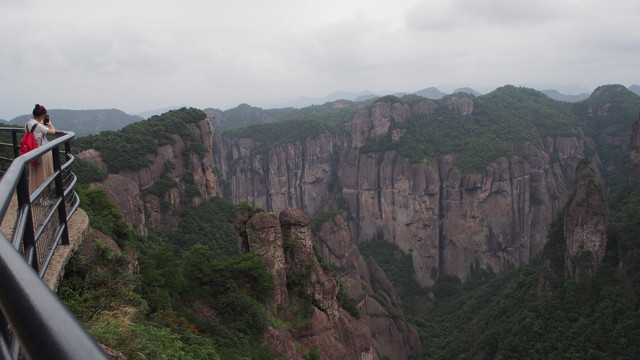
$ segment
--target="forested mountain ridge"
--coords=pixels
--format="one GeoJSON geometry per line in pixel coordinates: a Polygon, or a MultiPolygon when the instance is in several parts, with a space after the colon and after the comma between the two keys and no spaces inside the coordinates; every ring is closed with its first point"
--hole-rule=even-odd
{"type": "Polygon", "coordinates": [[[594,142],[586,150],[589,157],[597,155],[603,163],[595,170],[602,171],[605,195],[609,197],[628,182],[629,143],[631,130],[638,116],[638,110],[640,106],[639,96],[620,85],[598,86],[587,100],[573,104],[573,108],[578,124],[584,131],[586,136],[594,142]]]}
{"type": "Polygon", "coordinates": [[[450,274],[465,280],[473,263],[498,273],[525,262],[542,249],[548,227],[570,193],[575,168],[582,157],[589,158],[607,195],[625,179],[629,126],[636,118],[627,109],[640,108],[640,98],[618,84],[599,87],[587,100],[574,104],[556,101],[535,90],[506,86],[479,97],[461,93],[435,101],[415,96],[380,98],[350,119],[336,122],[292,121],[223,131],[215,134],[214,152],[221,195],[235,202],[246,200],[267,210],[278,211],[287,207],[299,208],[311,215],[336,209],[348,222],[356,243],[380,239],[396,244],[406,253],[412,255],[416,276],[422,285],[433,283],[439,276],[450,274]],[[588,112],[599,107],[603,112],[588,112]]]}
{"type": "Polygon", "coordinates": [[[203,110],[211,120],[216,130],[220,131],[229,128],[236,128],[245,127],[251,125],[258,125],[284,121],[301,120],[301,121],[312,120],[325,120],[335,114],[351,114],[351,116],[359,109],[371,103],[371,101],[360,101],[338,100],[319,105],[308,106],[300,109],[294,108],[264,109],[246,104],[241,104],[234,108],[225,111],[209,108],[203,110]]]}
{"type": "MultiPolygon", "coordinates": [[[[76,110],[50,109],[48,112],[56,128],[61,130],[72,131],[78,136],[82,136],[101,133],[101,131],[112,130],[118,130],[129,124],[143,120],[141,116],[129,115],[117,109],[85,110],[76,110]]],[[[24,126],[29,119],[31,115],[24,115],[12,119],[9,123],[19,126],[24,126]]]]}
{"type": "Polygon", "coordinates": [[[186,203],[195,206],[217,195],[217,182],[211,150],[213,135],[213,128],[210,121],[202,111],[192,108],[182,108],[147,120],[131,124],[118,131],[105,131],[98,135],[93,135],[80,138],[74,142],[81,171],[86,167],[90,167],[86,172],[93,174],[104,173],[101,178],[94,179],[93,186],[104,189],[115,204],[127,223],[139,233],[146,235],[149,229],[175,230],[179,221],[177,213],[186,203]]]}

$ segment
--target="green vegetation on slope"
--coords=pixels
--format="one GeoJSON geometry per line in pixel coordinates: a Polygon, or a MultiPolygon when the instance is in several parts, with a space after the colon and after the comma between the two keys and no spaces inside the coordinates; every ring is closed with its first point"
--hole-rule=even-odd
{"type": "MultiPolygon", "coordinates": [[[[467,283],[447,287],[450,291],[444,293],[435,291],[437,305],[429,314],[413,315],[423,343],[423,350],[412,359],[494,358],[559,359],[600,359],[604,358],[633,359],[640,357],[640,296],[640,260],[636,257],[640,249],[640,219],[636,216],[640,210],[640,189],[628,187],[610,201],[613,217],[611,226],[612,238],[610,248],[595,276],[577,282],[564,276],[562,217],[558,217],[551,226],[543,254],[530,265],[525,265],[489,281],[473,280],[467,283]],[[552,294],[544,295],[539,288],[542,273],[553,285],[552,294]],[[549,260],[552,272],[546,271],[542,258],[549,260]]],[[[439,281],[434,290],[443,282],[439,281]]]]}
{"type": "Polygon", "coordinates": [[[73,173],[77,176],[79,184],[87,185],[93,182],[101,182],[107,179],[108,173],[87,160],[76,158],[73,164],[73,173]]]}
{"type": "MultiPolygon", "coordinates": [[[[453,98],[449,96],[437,101],[438,107],[432,115],[413,115],[404,122],[394,124],[386,137],[379,139],[370,139],[361,150],[365,152],[380,152],[394,149],[415,162],[420,162],[425,158],[435,158],[450,154],[456,155],[456,166],[464,172],[483,173],[488,164],[503,156],[512,156],[511,144],[520,144],[528,141],[540,147],[539,140],[543,135],[564,136],[575,135],[573,114],[569,105],[552,99],[535,90],[510,86],[504,86],[489,94],[474,98],[474,109],[472,115],[460,115],[449,108],[448,103],[453,98]],[[390,133],[395,129],[401,129],[406,132],[400,141],[392,141],[390,133]]],[[[393,102],[400,101],[412,104],[420,100],[413,95],[401,98],[387,97],[377,100],[393,102]]],[[[470,96],[465,94],[457,94],[458,97],[470,96]]]]}
{"type": "MultiPolygon", "coordinates": [[[[503,156],[513,156],[511,145],[529,141],[540,147],[540,139],[546,135],[559,136],[572,136],[576,134],[575,118],[570,104],[554,100],[536,90],[511,86],[504,86],[487,95],[476,97],[466,94],[457,94],[456,98],[469,97],[474,100],[473,114],[465,116],[456,113],[448,106],[453,96],[448,96],[436,102],[439,106],[432,115],[415,115],[400,123],[394,123],[386,137],[371,139],[360,149],[364,152],[380,152],[397,149],[403,156],[420,163],[425,158],[434,158],[449,154],[455,154],[457,159],[456,165],[465,172],[483,172],[488,164],[503,156]],[[391,140],[391,132],[395,129],[402,129],[406,134],[398,141],[391,140]]],[[[278,121],[225,130],[223,134],[229,137],[249,138],[270,145],[289,143],[328,132],[343,132],[341,125],[353,119],[358,109],[354,107],[339,111],[321,111],[301,116],[293,120],[283,117],[278,121]]],[[[414,95],[407,95],[402,98],[387,96],[378,99],[374,102],[401,102],[413,105],[424,99],[414,95]]],[[[288,112],[287,116],[293,118],[292,112],[288,112]]]]}
{"type": "Polygon", "coordinates": [[[467,284],[451,299],[441,299],[437,307],[429,315],[415,320],[423,342],[423,352],[415,359],[440,359],[485,357],[510,359],[515,358],[539,359],[636,358],[640,355],[640,347],[636,340],[640,334],[639,308],[616,275],[612,259],[607,259],[594,279],[578,283],[568,279],[548,297],[537,292],[540,273],[538,266],[525,265],[482,285],[467,284]]]}
{"type": "Polygon", "coordinates": [[[271,296],[273,281],[264,264],[253,255],[238,255],[237,236],[231,222],[235,216],[235,207],[227,200],[214,198],[198,207],[184,210],[178,232],[171,234],[153,234],[146,238],[137,235],[125,225],[104,191],[99,189],[80,189],[81,203],[89,215],[92,226],[118,239],[121,245],[135,245],[138,249],[139,273],[131,273],[129,266],[131,259],[127,252],[116,251],[99,239],[94,240],[93,251],[76,255],[66,269],[65,278],[59,288],[58,295],[98,341],[122,352],[129,358],[136,358],[141,354],[150,359],[273,359],[273,350],[259,345],[268,323],[264,304],[271,296]]]}
{"type": "Polygon", "coordinates": [[[372,257],[385,272],[402,299],[406,315],[418,330],[422,341],[422,350],[410,359],[471,359],[475,358],[498,359],[637,359],[640,355],[640,259],[640,216],[640,188],[628,185],[611,199],[609,204],[611,219],[609,249],[596,274],[577,282],[567,277],[564,255],[565,251],[562,213],[552,222],[544,249],[530,264],[524,264],[497,277],[476,266],[472,266],[470,279],[464,285],[454,276],[441,276],[432,287],[422,288],[412,280],[413,269],[410,256],[401,252],[395,245],[382,240],[376,240],[357,244],[363,257],[372,257]],[[543,292],[543,279],[549,281],[552,289],[551,293],[543,292]]]}
{"type": "Polygon", "coordinates": [[[175,143],[174,135],[178,135],[187,145],[184,150],[185,155],[190,153],[205,154],[207,150],[196,137],[194,133],[187,125],[197,123],[205,118],[205,113],[195,108],[183,108],[178,110],[171,111],[159,116],[154,116],[144,121],[133,123],[118,131],[104,131],[98,135],[91,135],[74,140],[74,151],[80,151],[91,148],[100,152],[103,160],[107,165],[109,173],[118,173],[122,171],[137,171],[151,164],[159,146],[175,143]]]}
{"type": "Polygon", "coordinates": [[[585,134],[593,139],[597,153],[603,164],[600,168],[612,194],[622,188],[628,179],[628,170],[626,164],[629,159],[626,155],[630,129],[638,118],[638,113],[640,109],[640,97],[621,85],[606,85],[596,89],[589,99],[576,103],[573,108],[578,124],[584,128],[585,134]]]}
{"type": "Polygon", "coordinates": [[[502,141],[517,143],[528,141],[536,143],[539,138],[549,135],[554,136],[572,136],[576,135],[574,116],[569,105],[552,99],[540,92],[532,89],[510,86],[504,86],[484,96],[476,98],[473,117],[478,124],[487,129],[502,141]]]}
{"type": "MultiPolygon", "coordinates": [[[[242,104],[235,108],[227,110],[222,113],[221,119],[214,119],[214,125],[217,130],[224,130],[230,128],[235,128],[261,124],[312,118],[320,116],[329,116],[346,111],[353,111],[358,108],[367,104],[369,102],[355,102],[343,100],[339,101],[328,102],[322,105],[314,105],[299,109],[295,108],[265,109],[257,107],[253,107],[247,104],[242,104]]],[[[220,112],[213,109],[204,109],[209,114],[214,114],[219,118],[220,112]]]]}
{"type": "Polygon", "coordinates": [[[78,185],[76,190],[81,200],[80,206],[87,214],[92,227],[113,239],[121,246],[130,245],[132,241],[136,236],[133,230],[124,221],[122,216],[118,211],[114,203],[108,197],[105,191],[101,189],[90,189],[85,185],[78,185]]]}
{"type": "Polygon", "coordinates": [[[391,146],[397,148],[400,154],[415,162],[419,162],[426,158],[435,158],[450,154],[457,154],[456,166],[465,172],[484,172],[487,165],[502,156],[512,155],[509,143],[500,139],[489,129],[482,127],[468,117],[458,115],[448,110],[439,110],[434,114],[428,117],[424,116],[409,118],[402,126],[407,132],[400,142],[391,146]]]}
{"type": "MultiPolygon", "coordinates": [[[[413,276],[414,272],[413,263],[410,255],[403,253],[396,245],[384,240],[375,239],[368,242],[363,242],[358,244],[358,248],[362,257],[366,259],[372,258],[383,271],[394,286],[396,291],[401,299],[403,299],[403,304],[407,313],[419,313],[425,310],[429,307],[428,297],[428,291],[420,286],[413,276]]],[[[386,301],[380,297],[375,299],[384,306],[386,301]]]]}
{"type": "MultiPolygon", "coordinates": [[[[256,254],[239,255],[238,236],[232,223],[238,213],[253,214],[264,211],[243,202],[235,206],[226,199],[213,198],[196,207],[187,206],[181,211],[178,229],[173,233],[152,232],[148,237],[137,235],[125,224],[103,189],[78,188],[83,208],[89,215],[93,227],[116,239],[120,247],[128,251],[116,250],[105,242],[105,237],[94,233],[92,246],[72,258],[58,292],[59,296],[98,341],[125,354],[129,358],[137,357],[139,353],[150,359],[273,359],[273,350],[261,345],[268,324],[288,329],[306,327],[313,314],[312,302],[302,287],[310,274],[304,266],[296,273],[289,275],[287,283],[292,302],[290,318],[283,313],[276,318],[267,316],[266,303],[271,299],[274,289],[274,282],[265,265],[256,254]],[[136,248],[139,271],[134,271],[130,250],[132,246],[136,248]]],[[[340,283],[337,299],[341,306],[354,317],[359,318],[361,314],[354,299],[340,283]]],[[[314,255],[325,271],[339,274],[338,267],[325,261],[314,244],[314,255]]],[[[301,349],[301,353],[310,359],[318,353],[301,349]]],[[[290,244],[288,251],[296,251],[296,244],[290,244]]]]}
{"type": "Polygon", "coordinates": [[[324,133],[336,133],[341,131],[341,125],[351,120],[358,109],[347,109],[341,111],[322,113],[312,113],[295,120],[287,120],[264,124],[247,126],[242,128],[233,128],[224,130],[222,134],[229,137],[248,138],[271,145],[276,145],[294,142],[308,138],[312,138],[324,133]]]}
{"type": "MultiPolygon", "coordinates": [[[[250,256],[242,257],[237,254],[237,237],[231,223],[235,209],[227,200],[214,199],[198,208],[185,208],[178,232],[171,234],[153,233],[147,238],[139,237],[121,224],[121,218],[104,193],[84,190],[82,202],[96,227],[113,237],[121,244],[134,243],[140,253],[141,276],[130,277],[122,273],[124,260],[98,243],[98,258],[79,259],[78,270],[70,271],[69,278],[78,277],[61,288],[61,296],[80,316],[93,334],[134,356],[137,351],[155,358],[258,358],[258,353],[269,359],[269,350],[259,346],[259,339],[267,321],[262,303],[268,291],[270,280],[260,263],[250,256]],[[197,311],[213,311],[221,317],[203,321],[197,311]],[[121,334],[135,335],[136,341],[130,344],[121,334]],[[90,264],[99,264],[104,276],[91,269],[90,264]],[[135,310],[135,316],[126,316],[127,305],[135,310]]],[[[406,311],[420,331],[424,349],[415,359],[467,358],[484,356],[490,358],[591,358],[638,356],[639,334],[640,262],[632,257],[638,253],[640,193],[631,187],[612,199],[612,248],[596,276],[578,284],[557,274],[552,279],[555,291],[546,297],[537,290],[542,270],[540,262],[522,266],[496,279],[478,268],[469,282],[462,284],[455,277],[441,277],[433,287],[424,290],[411,277],[413,271],[410,257],[388,243],[375,241],[359,245],[363,256],[374,258],[395,285],[405,304],[406,311]]],[[[457,154],[460,165],[466,171],[481,171],[491,159],[510,154],[510,137],[519,141],[537,141],[541,135],[572,135],[575,123],[568,105],[551,101],[527,89],[507,87],[477,99],[474,117],[456,115],[442,102],[434,115],[414,118],[393,126],[406,128],[408,137],[395,145],[388,139],[366,145],[384,150],[394,148],[417,161],[426,156],[440,156],[448,152],[457,154]],[[483,136],[469,136],[473,131],[483,136]]],[[[234,136],[249,134],[263,141],[288,142],[329,131],[340,131],[340,124],[351,119],[346,116],[329,122],[321,115],[305,124],[301,120],[228,131],[234,136]]],[[[550,230],[545,257],[554,256],[559,269],[564,264],[555,247],[562,228],[558,219],[550,230]]],[[[627,116],[619,115],[599,118],[616,123],[627,121],[627,116]]],[[[588,131],[604,126],[601,122],[587,118],[588,131]]],[[[99,179],[105,175],[88,166],[87,173],[99,179]]],[[[343,305],[353,309],[352,298],[342,297],[343,305]]],[[[405,96],[402,100],[410,104],[420,99],[405,96]]],[[[156,145],[171,138],[160,136],[156,145]]],[[[173,124],[172,116],[162,118],[173,124]]],[[[400,101],[396,97],[379,100],[400,101]]]]}

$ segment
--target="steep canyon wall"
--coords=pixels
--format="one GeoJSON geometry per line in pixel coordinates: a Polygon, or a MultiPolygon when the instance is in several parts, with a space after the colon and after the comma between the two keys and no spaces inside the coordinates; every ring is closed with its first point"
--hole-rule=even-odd
{"type": "MultiPolygon", "coordinates": [[[[146,236],[148,229],[176,230],[179,220],[175,212],[171,211],[181,209],[183,200],[187,198],[185,194],[187,187],[194,189],[190,200],[193,205],[197,205],[217,194],[217,177],[215,177],[213,156],[211,152],[214,131],[210,118],[206,118],[195,124],[187,124],[197,139],[206,147],[207,151],[204,155],[193,153],[185,154],[186,143],[179,135],[172,135],[173,144],[160,146],[155,154],[151,165],[134,172],[124,172],[117,174],[109,174],[104,182],[91,184],[92,186],[104,189],[123,216],[125,222],[134,228],[139,233],[146,236]],[[166,176],[170,181],[174,181],[178,185],[161,194],[154,194],[142,195],[143,191],[153,186],[162,176],[166,176]],[[190,174],[188,185],[184,180],[185,174],[190,174]],[[166,164],[173,164],[168,172],[165,168],[166,164]]],[[[91,149],[78,153],[77,157],[91,162],[102,169],[107,170],[107,165],[102,161],[101,154],[97,151],[91,149]]]]}
{"type": "MultiPolygon", "coordinates": [[[[396,102],[378,102],[358,113],[340,134],[327,133],[293,143],[267,147],[250,139],[229,138],[217,133],[214,139],[214,154],[221,195],[237,203],[245,200],[268,211],[280,211],[289,207],[299,208],[311,216],[327,210],[338,210],[348,223],[356,243],[379,237],[394,243],[412,256],[417,278],[422,284],[430,284],[441,274],[452,274],[466,280],[471,264],[478,264],[499,273],[511,266],[525,262],[541,249],[554,214],[566,201],[578,161],[584,155],[585,139],[583,135],[540,139],[541,148],[528,143],[513,147],[514,157],[502,159],[488,166],[484,174],[463,174],[455,166],[455,157],[447,156],[413,163],[395,151],[375,153],[359,151],[368,139],[390,135],[395,141],[404,135],[398,129],[390,131],[392,124],[404,121],[411,115],[432,113],[438,105],[428,99],[412,105],[396,102]]],[[[449,107],[463,115],[473,113],[473,101],[454,98],[449,101],[449,107]]]]}

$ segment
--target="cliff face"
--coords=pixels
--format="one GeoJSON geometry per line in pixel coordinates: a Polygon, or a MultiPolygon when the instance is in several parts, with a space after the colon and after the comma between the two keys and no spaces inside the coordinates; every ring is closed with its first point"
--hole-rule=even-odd
{"type": "Polygon", "coordinates": [[[288,329],[284,326],[269,326],[264,341],[275,349],[277,359],[305,359],[303,352],[318,351],[323,359],[378,359],[373,338],[364,319],[355,317],[346,312],[338,302],[339,284],[335,276],[321,268],[313,251],[312,238],[307,216],[299,209],[285,209],[277,219],[275,215],[262,212],[236,222],[239,233],[246,236],[240,240],[242,250],[259,254],[275,281],[275,291],[268,309],[271,315],[285,322],[295,322],[297,318],[297,324],[288,329]]]}
{"type": "Polygon", "coordinates": [[[400,299],[385,274],[372,259],[366,262],[361,256],[356,246],[351,243],[352,237],[348,228],[341,216],[337,215],[324,222],[315,239],[322,256],[331,263],[338,265],[343,275],[342,281],[356,301],[373,336],[375,347],[378,353],[391,359],[407,359],[412,352],[419,350],[421,346],[419,336],[416,330],[409,326],[402,320],[403,316],[400,299]]]}
{"type": "MultiPolygon", "coordinates": [[[[528,143],[513,148],[516,157],[502,159],[488,167],[485,174],[463,174],[454,167],[454,158],[447,156],[415,164],[393,151],[381,153],[363,153],[358,149],[370,139],[390,135],[392,139],[400,139],[404,133],[397,129],[388,134],[392,124],[402,122],[414,114],[432,114],[438,105],[429,99],[410,105],[393,102],[379,102],[360,112],[346,125],[342,134],[325,134],[294,143],[266,148],[250,139],[232,138],[216,135],[214,153],[220,185],[221,195],[237,202],[244,200],[270,211],[279,211],[288,207],[297,207],[311,215],[327,210],[341,209],[356,242],[383,238],[398,245],[404,252],[412,254],[416,277],[422,284],[431,284],[439,274],[453,274],[465,280],[471,264],[477,261],[499,273],[510,266],[525,262],[542,247],[552,216],[566,201],[577,160],[584,155],[585,141],[582,136],[539,139],[543,150],[528,143]]],[[[472,99],[452,98],[447,105],[462,115],[470,115],[474,109],[472,99]]]]}
{"type": "Polygon", "coordinates": [[[634,125],[632,129],[629,143],[630,161],[629,165],[630,181],[633,184],[640,184],[640,114],[639,119],[634,125]]]}
{"type": "Polygon", "coordinates": [[[567,270],[576,281],[585,275],[594,275],[605,254],[608,237],[608,230],[607,207],[599,185],[595,179],[594,172],[587,161],[581,161],[576,171],[576,179],[573,193],[564,216],[564,230],[566,246],[564,257],[567,270]]]}
{"type": "MultiPolygon", "coordinates": [[[[171,210],[180,208],[188,186],[198,190],[191,199],[193,205],[197,205],[213,196],[217,193],[217,179],[214,173],[214,164],[211,152],[214,133],[210,119],[206,118],[198,123],[188,125],[199,140],[207,149],[207,153],[201,156],[191,153],[187,156],[182,156],[186,145],[184,140],[177,135],[173,135],[174,144],[159,147],[151,165],[136,172],[125,172],[118,174],[109,174],[104,182],[91,185],[104,189],[109,197],[113,201],[126,222],[142,235],[146,235],[149,227],[156,229],[173,229],[177,227],[178,220],[171,210]],[[161,195],[149,194],[142,196],[143,191],[152,187],[156,181],[164,176],[173,181],[177,182],[178,186],[170,189],[161,195]],[[186,184],[184,180],[185,174],[192,174],[193,183],[186,184]],[[173,164],[166,169],[167,164],[173,164]]],[[[106,164],[102,161],[99,151],[87,150],[75,155],[79,158],[88,160],[102,169],[107,170],[106,164]]]]}

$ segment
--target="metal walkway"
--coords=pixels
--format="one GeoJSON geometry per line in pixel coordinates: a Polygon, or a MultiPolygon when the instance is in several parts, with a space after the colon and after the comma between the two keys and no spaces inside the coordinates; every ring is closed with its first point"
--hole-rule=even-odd
{"type": "Polygon", "coordinates": [[[69,247],[71,217],[78,208],[79,200],[74,190],[76,179],[71,168],[74,158],[70,150],[70,142],[76,135],[71,132],[58,132],[55,139],[23,156],[19,156],[19,139],[25,131],[21,128],[0,128],[0,170],[2,174],[0,181],[0,222],[4,225],[0,236],[0,359],[108,359],[99,346],[42,280],[59,244],[69,247]],[[30,195],[28,187],[28,163],[50,151],[54,165],[54,173],[30,195]]]}

